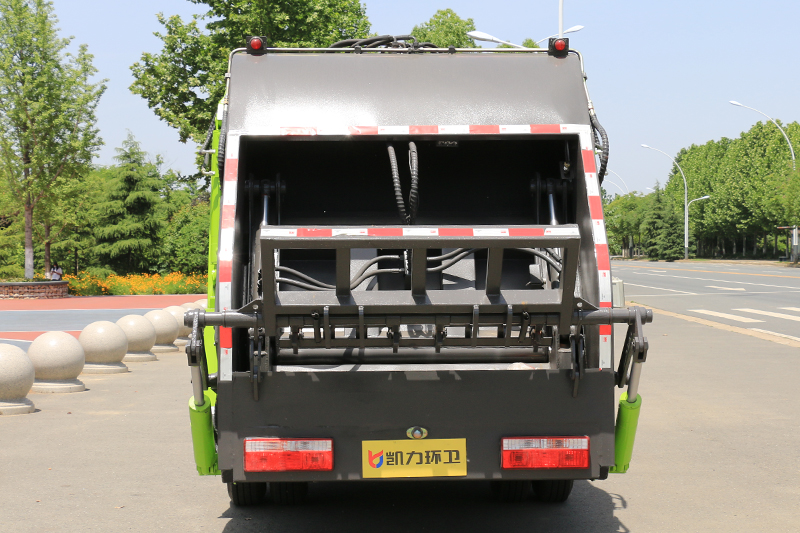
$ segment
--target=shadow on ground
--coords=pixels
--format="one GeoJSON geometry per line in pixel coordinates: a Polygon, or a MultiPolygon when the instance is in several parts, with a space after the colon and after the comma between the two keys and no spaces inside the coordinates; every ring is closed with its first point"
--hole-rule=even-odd
{"type": "Polygon", "coordinates": [[[626,502],[621,496],[607,493],[590,481],[576,481],[570,500],[563,504],[543,504],[532,499],[520,504],[502,503],[493,500],[488,482],[393,482],[376,483],[350,482],[311,484],[308,503],[298,506],[278,506],[268,502],[259,506],[240,508],[231,507],[220,517],[230,519],[223,531],[227,533],[255,531],[275,532],[298,531],[352,532],[357,531],[513,531],[560,532],[571,531],[594,532],[626,532],[630,531],[615,516],[615,510],[626,508],[626,502]]]}

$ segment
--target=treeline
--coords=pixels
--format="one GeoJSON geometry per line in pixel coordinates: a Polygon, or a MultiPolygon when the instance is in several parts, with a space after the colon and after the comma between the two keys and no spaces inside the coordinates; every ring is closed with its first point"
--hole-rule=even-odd
{"type": "MultiPolygon", "coordinates": [[[[96,275],[140,273],[206,273],[207,267],[209,212],[208,194],[197,187],[196,175],[188,179],[171,171],[162,171],[160,158],[151,159],[130,134],[117,151],[116,165],[94,168],[88,175],[61,185],[57,194],[39,205],[33,214],[34,268],[36,273],[46,273],[52,263],[57,262],[65,274],[86,271],[96,275]]],[[[22,217],[9,215],[13,208],[11,195],[0,194],[0,224],[0,279],[15,279],[24,277],[24,221],[22,217]]]]}
{"type": "MultiPolygon", "coordinates": [[[[686,176],[689,200],[709,195],[709,199],[691,203],[689,208],[690,230],[690,253],[698,257],[743,257],[774,258],[786,254],[786,231],[776,227],[800,224],[800,172],[793,170],[790,150],[785,138],[774,124],[760,122],[736,139],[724,138],[681,150],[675,157],[686,176]]],[[[610,250],[613,255],[632,255],[640,253],[656,259],[674,260],[683,256],[684,184],[678,168],[673,165],[665,187],[646,195],[633,193],[606,199],[605,211],[610,250]]],[[[794,146],[800,146],[800,124],[795,122],[784,127],[794,146]]]]}

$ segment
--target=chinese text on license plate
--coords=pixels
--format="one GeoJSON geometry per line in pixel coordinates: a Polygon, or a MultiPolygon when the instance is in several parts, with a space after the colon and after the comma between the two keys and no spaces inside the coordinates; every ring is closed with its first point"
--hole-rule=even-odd
{"type": "Polygon", "coordinates": [[[435,477],[442,476],[466,476],[467,470],[466,439],[427,439],[423,440],[396,440],[362,441],[362,474],[364,478],[435,477]]]}

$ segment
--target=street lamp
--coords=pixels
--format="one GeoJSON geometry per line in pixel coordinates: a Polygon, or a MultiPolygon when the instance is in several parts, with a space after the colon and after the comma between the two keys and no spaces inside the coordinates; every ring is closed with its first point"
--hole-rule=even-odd
{"type": "Polygon", "coordinates": [[[606,178],[603,183],[603,184],[608,183],[614,185],[624,194],[626,194],[624,190],[619,185],[612,181],[607,178],[606,178]]]}
{"type": "MultiPolygon", "coordinates": [[[[504,44],[517,48],[525,49],[526,47],[513,43],[502,40],[484,32],[475,30],[477,31],[468,31],[467,36],[475,40],[504,44]]],[[[564,34],[575,32],[582,30],[585,27],[581,25],[577,25],[563,31],[564,34]]],[[[538,41],[537,40],[537,45],[542,42],[557,35],[552,35],[538,41]]]]}
{"type": "Polygon", "coordinates": [[[689,233],[688,200],[688,187],[685,175],[682,169],[675,159],[666,153],[658,149],[649,146],[645,144],[641,144],[642,147],[658,151],[672,160],[679,170],[683,178],[684,184],[685,199],[684,214],[685,228],[684,243],[685,259],[688,259],[689,241],[688,235],[689,233]]]}
{"type": "Polygon", "coordinates": [[[689,207],[693,202],[698,201],[705,200],[710,198],[710,195],[706,195],[692,200],[688,202],[689,207]]]}
{"type": "MultiPolygon", "coordinates": [[[[577,25],[572,27],[571,27],[566,30],[563,31],[563,34],[576,32],[581,30],[585,27],[581,25],[577,25]]],[[[538,44],[552,37],[560,37],[564,35],[562,35],[554,34],[538,41],[537,40],[537,44],[538,44]]]]}
{"type": "Polygon", "coordinates": [[[730,104],[740,107],[743,107],[757,112],[769,119],[772,123],[776,125],[783,135],[787,142],[789,146],[792,159],[793,166],[793,170],[796,170],[795,156],[792,144],[788,136],[785,131],[774,119],[762,112],[758,110],[748,106],[742,104],[736,101],[729,101],[730,104]]]}
{"type": "Polygon", "coordinates": [[[619,178],[625,187],[627,192],[625,193],[629,194],[630,193],[629,189],[627,185],[621,177],[616,172],[608,170],[608,172],[610,172],[613,174],[618,178],[619,178]]]}

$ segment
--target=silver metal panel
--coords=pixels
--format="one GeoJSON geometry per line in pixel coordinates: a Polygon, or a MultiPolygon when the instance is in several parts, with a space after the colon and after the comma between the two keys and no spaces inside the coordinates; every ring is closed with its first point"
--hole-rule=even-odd
{"type": "Polygon", "coordinates": [[[493,54],[489,53],[437,54],[274,53],[260,56],[237,54],[233,56],[230,92],[229,129],[255,133],[281,126],[339,126],[590,124],[579,59],[575,56],[559,59],[540,54],[493,54]]]}

